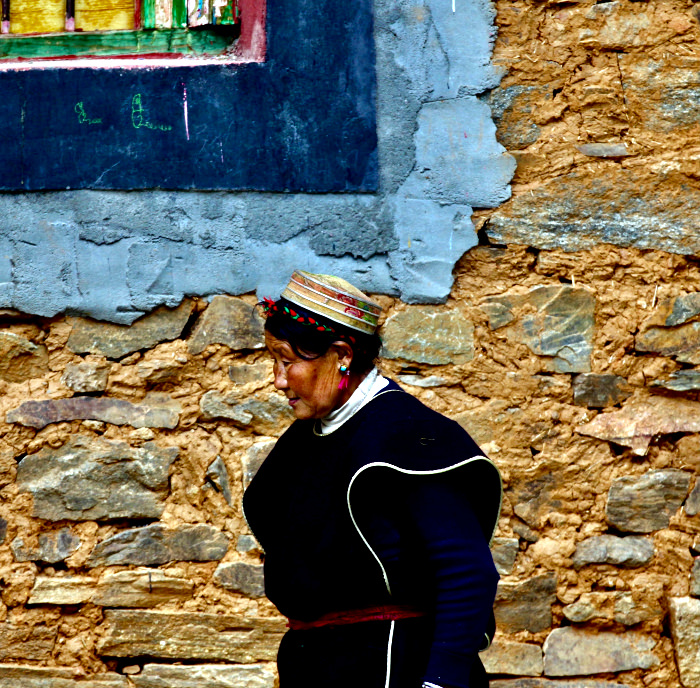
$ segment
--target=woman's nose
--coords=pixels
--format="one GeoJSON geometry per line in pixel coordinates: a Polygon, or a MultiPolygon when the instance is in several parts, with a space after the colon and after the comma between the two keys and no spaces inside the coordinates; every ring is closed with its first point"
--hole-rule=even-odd
{"type": "Polygon", "coordinates": [[[283,366],[279,365],[275,365],[274,370],[274,385],[276,389],[281,390],[287,388],[287,380],[285,371],[283,366]]]}

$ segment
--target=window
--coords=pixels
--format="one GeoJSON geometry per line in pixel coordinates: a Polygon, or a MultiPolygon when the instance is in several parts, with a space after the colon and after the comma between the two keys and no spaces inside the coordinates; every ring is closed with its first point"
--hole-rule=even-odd
{"type": "Polygon", "coordinates": [[[167,57],[184,56],[231,57],[235,52],[235,41],[240,37],[241,11],[238,0],[2,0],[2,33],[0,37],[0,60],[49,59],[72,57],[110,57],[133,56],[167,57]]]}

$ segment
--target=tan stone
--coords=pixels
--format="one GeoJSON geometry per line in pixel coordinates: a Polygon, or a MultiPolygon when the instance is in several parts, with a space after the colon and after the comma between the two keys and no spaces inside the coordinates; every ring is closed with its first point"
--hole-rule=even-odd
{"type": "Polygon", "coordinates": [[[91,599],[95,591],[95,581],[86,577],[73,576],[67,577],[40,576],[37,577],[29,599],[27,603],[31,605],[36,604],[71,605],[83,604],[91,599]]]}
{"type": "Polygon", "coordinates": [[[95,590],[92,602],[98,605],[110,607],[145,608],[157,606],[162,603],[188,599],[192,596],[194,585],[192,581],[169,575],[158,569],[137,569],[133,570],[114,572],[107,572],[101,576],[95,590]]]}
{"type": "Polygon", "coordinates": [[[191,688],[195,685],[199,688],[273,688],[275,681],[275,673],[270,666],[262,665],[252,665],[236,666],[216,664],[204,665],[170,666],[159,664],[147,664],[140,675],[132,679],[136,688],[191,688]]]}
{"type": "Polygon", "coordinates": [[[514,633],[525,630],[535,633],[545,630],[552,626],[552,606],[555,602],[556,580],[556,574],[543,574],[522,582],[503,581],[499,583],[494,608],[498,628],[507,633],[514,633]]]}
{"type": "Polygon", "coordinates": [[[36,626],[23,626],[6,621],[0,624],[0,660],[21,660],[44,661],[50,657],[53,650],[58,628],[40,625],[36,626]]]}
{"type": "Polygon", "coordinates": [[[9,382],[18,382],[42,376],[48,372],[48,354],[45,346],[35,344],[25,338],[11,332],[0,332],[0,380],[5,380],[9,382]]]}
{"type": "Polygon", "coordinates": [[[104,635],[98,644],[98,654],[117,657],[134,657],[146,655],[158,658],[216,660],[244,663],[275,660],[278,646],[282,636],[286,630],[286,622],[276,619],[246,618],[229,615],[179,612],[137,611],[106,610],[105,614],[104,635]]]}
{"type": "Polygon", "coordinates": [[[540,676],[543,671],[543,654],[540,646],[531,643],[513,642],[501,639],[496,639],[487,650],[478,654],[488,674],[500,674],[520,676],[540,676]]]}
{"type": "Polygon", "coordinates": [[[54,667],[49,668],[14,665],[0,665],[0,688],[129,688],[126,678],[115,673],[94,674],[88,677],[80,676],[78,670],[72,668],[54,667]]]}
{"type": "Polygon", "coordinates": [[[687,597],[677,597],[669,599],[671,630],[680,678],[684,688],[700,688],[700,600],[687,597]]]}

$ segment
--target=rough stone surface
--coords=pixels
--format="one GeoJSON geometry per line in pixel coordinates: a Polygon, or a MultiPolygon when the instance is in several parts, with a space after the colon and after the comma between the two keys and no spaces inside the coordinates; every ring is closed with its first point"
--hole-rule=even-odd
{"type": "Polygon", "coordinates": [[[555,680],[540,678],[519,678],[515,679],[507,679],[491,680],[489,684],[489,688],[631,688],[628,684],[617,681],[611,681],[591,679],[555,680]]]}
{"type": "Polygon", "coordinates": [[[525,148],[538,140],[541,130],[530,114],[544,101],[552,99],[551,89],[545,86],[513,84],[514,85],[495,88],[483,98],[491,108],[493,118],[498,130],[498,140],[510,151],[525,148]]]}
{"type": "Polygon", "coordinates": [[[133,678],[134,688],[191,688],[194,684],[199,688],[274,688],[275,682],[275,674],[267,665],[253,665],[231,666],[217,664],[205,665],[171,666],[159,664],[146,664],[141,673],[133,678]]]}
{"type": "Polygon", "coordinates": [[[36,401],[26,401],[16,408],[9,411],[6,416],[6,423],[16,423],[35,428],[42,428],[49,424],[75,420],[93,420],[120,425],[130,425],[137,428],[143,427],[158,428],[175,428],[179,420],[179,410],[173,403],[158,405],[149,403],[137,404],[121,399],[88,396],[63,399],[36,401]]]}
{"type": "Polygon", "coordinates": [[[138,320],[129,326],[119,325],[83,319],[75,319],[67,345],[70,350],[78,354],[87,353],[99,354],[111,359],[118,359],[139,350],[150,348],[161,342],[177,338],[182,332],[193,310],[194,302],[185,299],[177,308],[160,308],[138,320]]]}
{"type": "Polygon", "coordinates": [[[248,486],[260,467],[271,451],[277,441],[273,440],[263,440],[253,444],[242,456],[243,483],[245,489],[248,486]]]}
{"type": "Polygon", "coordinates": [[[137,569],[132,570],[113,572],[107,571],[101,577],[94,590],[94,595],[90,598],[94,604],[109,607],[144,608],[154,607],[165,602],[170,602],[190,599],[195,585],[192,581],[177,577],[157,569],[137,569]]]}
{"type": "Polygon", "coordinates": [[[18,382],[42,376],[48,371],[48,354],[45,346],[36,344],[12,332],[0,332],[0,380],[5,380],[9,382],[18,382]]]}
{"type": "Polygon", "coordinates": [[[17,625],[9,621],[5,621],[0,624],[0,660],[18,660],[45,661],[49,659],[53,650],[57,634],[57,627],[38,625],[28,628],[23,625],[17,625]]]}
{"type": "Polygon", "coordinates": [[[593,143],[589,144],[584,144],[576,146],[577,150],[587,156],[594,157],[602,157],[607,158],[624,157],[630,155],[626,145],[623,143],[593,143]]]}
{"type": "Polygon", "coordinates": [[[460,311],[454,310],[446,311],[428,307],[415,306],[390,317],[384,325],[383,334],[383,356],[390,359],[400,359],[437,365],[449,363],[461,364],[472,360],[474,353],[474,325],[460,311]]]}
{"type": "Polygon", "coordinates": [[[695,558],[693,565],[691,572],[690,583],[690,595],[697,598],[700,598],[700,558],[695,558]]]}
{"type": "Polygon", "coordinates": [[[404,384],[416,387],[425,388],[439,387],[445,385],[446,381],[439,376],[433,375],[424,376],[409,374],[404,374],[402,375],[397,375],[398,381],[404,384]]]}
{"type": "Polygon", "coordinates": [[[190,352],[194,354],[201,353],[210,343],[223,344],[234,350],[251,349],[259,349],[264,347],[264,325],[263,320],[257,308],[241,299],[220,295],[213,298],[210,304],[198,320],[188,346],[190,352]]]}
{"type": "Polygon", "coordinates": [[[579,543],[572,559],[574,567],[578,569],[590,564],[608,564],[625,568],[635,568],[644,566],[652,560],[655,551],[653,541],[646,538],[637,536],[619,537],[611,535],[602,535],[589,538],[579,543]]]}
{"type": "Polygon", "coordinates": [[[688,492],[691,474],[677,469],[651,470],[639,477],[624,477],[616,479],[611,486],[606,507],[606,517],[609,523],[624,532],[639,532],[646,533],[668,527],[671,518],[681,506],[688,492]]]}
{"type": "Polygon", "coordinates": [[[254,536],[250,535],[240,535],[237,540],[236,549],[239,552],[244,553],[248,553],[257,551],[261,551],[260,546],[254,536]]]}
{"type": "Polygon", "coordinates": [[[575,404],[591,408],[603,408],[616,405],[631,395],[632,391],[625,378],[615,375],[584,373],[575,377],[573,383],[573,395],[575,404]]]}
{"type": "Polygon", "coordinates": [[[217,456],[215,460],[207,467],[206,478],[222,495],[228,504],[232,506],[232,497],[230,480],[227,468],[221,457],[217,456]]]}
{"type": "Polygon", "coordinates": [[[684,597],[678,597],[669,599],[669,606],[672,636],[681,683],[686,688],[700,688],[700,600],[684,597]]]}
{"type": "Polygon", "coordinates": [[[157,523],[147,526],[123,531],[98,544],[93,550],[87,561],[88,566],[124,565],[131,564],[146,566],[163,564],[172,561],[218,561],[225,555],[229,544],[228,536],[217,529],[206,524],[186,525],[173,529],[167,529],[162,525],[157,523]]]}
{"type": "Polygon", "coordinates": [[[512,573],[516,557],[519,550],[519,542],[518,538],[509,538],[497,537],[492,540],[491,551],[494,563],[499,574],[504,575],[508,575],[512,573]]]}
{"type": "Polygon", "coordinates": [[[265,593],[263,566],[256,564],[251,564],[243,562],[233,562],[219,565],[214,574],[214,581],[226,589],[234,592],[238,592],[251,597],[262,597],[265,593]]]}
{"type": "Polygon", "coordinates": [[[107,380],[109,376],[109,366],[96,363],[75,363],[67,366],[61,378],[61,382],[67,387],[70,387],[74,392],[78,392],[82,394],[90,392],[103,392],[107,387],[107,380]]]}
{"type": "Polygon", "coordinates": [[[653,638],[629,630],[623,634],[604,632],[594,633],[569,627],[553,629],[544,644],[544,672],[546,676],[569,676],[599,674],[626,671],[639,668],[648,669],[657,664],[659,660],[652,651],[656,644],[653,638]]]}
{"type": "Polygon", "coordinates": [[[95,581],[85,577],[73,576],[56,578],[51,576],[38,576],[32,589],[28,604],[76,605],[83,604],[91,600],[95,591],[95,581]]]}
{"type": "Polygon", "coordinates": [[[294,418],[293,413],[285,397],[276,392],[262,393],[252,397],[239,395],[237,392],[226,394],[213,390],[202,395],[200,406],[202,415],[205,420],[220,418],[231,420],[237,424],[251,429],[261,434],[274,435],[280,435],[294,418]]]}
{"type": "Polygon", "coordinates": [[[562,611],[565,617],[574,623],[583,623],[593,620],[613,621],[627,626],[631,626],[646,621],[663,619],[664,611],[657,599],[652,604],[645,596],[645,591],[641,590],[633,592],[616,592],[612,593],[598,592],[584,593],[573,603],[565,606],[562,611]]]}
{"type": "Polygon", "coordinates": [[[543,672],[543,656],[541,647],[536,644],[495,640],[490,647],[479,655],[487,673],[521,676],[540,676],[543,672]]]}
{"type": "Polygon", "coordinates": [[[162,514],[169,489],[168,476],[170,466],[178,455],[177,447],[161,448],[151,441],[138,448],[131,448],[124,442],[77,436],[58,450],[47,448],[26,457],[19,464],[17,480],[20,489],[34,495],[34,513],[36,517],[54,521],[63,519],[84,520],[126,518],[156,518],[162,514]]]}
{"type": "Polygon", "coordinates": [[[589,372],[594,324],[595,296],[586,289],[562,285],[532,288],[527,294],[508,294],[485,298],[481,306],[487,315],[491,329],[509,328],[505,332],[515,340],[523,343],[535,354],[545,357],[545,368],[557,372],[589,372]],[[528,311],[519,316],[520,309],[528,311]]]}
{"type": "Polygon", "coordinates": [[[11,548],[16,561],[41,561],[49,563],[56,563],[65,559],[78,549],[81,543],[80,538],[72,533],[71,528],[65,527],[49,533],[40,533],[36,539],[36,544],[29,542],[22,537],[15,538],[11,544],[11,548]]]}
{"type": "Polygon", "coordinates": [[[684,505],[685,513],[689,516],[694,516],[700,513],[700,479],[696,479],[694,486],[687,498],[684,505]]]}
{"type": "Polygon", "coordinates": [[[521,583],[513,582],[503,582],[499,583],[494,609],[498,628],[502,631],[508,633],[514,633],[525,630],[535,633],[545,630],[552,626],[552,606],[556,599],[555,595],[557,580],[555,574],[542,574],[521,583]]]}
{"type": "Polygon", "coordinates": [[[673,357],[682,362],[696,364],[700,363],[700,322],[695,321],[672,328],[649,327],[640,333],[635,340],[635,349],[640,352],[652,352],[660,355],[673,357]]]}
{"type": "Polygon", "coordinates": [[[252,385],[258,388],[264,386],[265,383],[272,380],[272,361],[264,360],[251,364],[242,364],[234,365],[229,367],[229,378],[237,385],[252,385]]]}
{"type": "Polygon", "coordinates": [[[580,433],[632,448],[635,454],[642,455],[646,453],[652,439],[657,435],[680,432],[700,432],[700,403],[682,399],[654,396],[641,399],[633,397],[618,411],[598,414],[592,421],[577,428],[580,433]]]}
{"type": "Polygon", "coordinates": [[[279,641],[286,630],[286,621],[275,619],[246,618],[230,615],[180,612],[135,611],[107,610],[105,614],[104,635],[98,645],[98,651],[101,655],[117,657],[129,657],[148,656],[162,658],[198,660],[217,660],[249,664],[261,661],[275,661],[279,641]]]}
{"type": "Polygon", "coordinates": [[[9,688],[129,688],[126,677],[112,672],[93,674],[88,677],[82,676],[74,669],[63,667],[44,667],[13,665],[0,665],[0,685],[9,688]]]}
{"type": "Polygon", "coordinates": [[[652,381],[650,386],[658,387],[678,392],[692,391],[696,391],[700,390],[700,371],[696,370],[679,370],[668,375],[666,378],[652,381]]]}

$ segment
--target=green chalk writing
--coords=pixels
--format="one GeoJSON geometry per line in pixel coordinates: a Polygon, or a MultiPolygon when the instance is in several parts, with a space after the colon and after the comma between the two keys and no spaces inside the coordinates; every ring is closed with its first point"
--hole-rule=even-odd
{"type": "Polygon", "coordinates": [[[154,130],[168,131],[172,130],[172,126],[166,125],[153,124],[144,117],[144,111],[141,93],[136,93],[132,99],[132,104],[131,115],[133,127],[137,129],[142,128],[146,128],[154,130]]]}
{"type": "Polygon", "coordinates": [[[92,119],[88,117],[86,112],[84,106],[83,102],[79,102],[75,104],[74,110],[78,116],[78,123],[83,124],[94,125],[103,123],[101,118],[92,119]]]}

